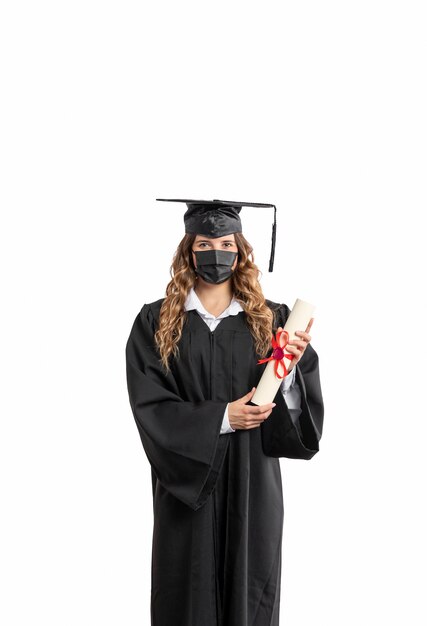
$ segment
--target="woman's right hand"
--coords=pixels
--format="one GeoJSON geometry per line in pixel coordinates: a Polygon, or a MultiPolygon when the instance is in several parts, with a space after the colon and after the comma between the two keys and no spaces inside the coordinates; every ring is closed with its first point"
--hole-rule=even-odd
{"type": "Polygon", "coordinates": [[[239,429],[249,429],[259,427],[264,420],[269,416],[276,405],[275,403],[270,403],[260,406],[253,406],[245,404],[250,401],[256,389],[254,386],[251,391],[241,398],[228,404],[228,417],[230,425],[234,430],[239,429]]]}

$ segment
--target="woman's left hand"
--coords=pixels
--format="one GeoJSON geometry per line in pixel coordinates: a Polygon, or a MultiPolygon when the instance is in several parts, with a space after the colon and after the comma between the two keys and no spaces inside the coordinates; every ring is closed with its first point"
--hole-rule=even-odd
{"type": "MultiPolygon", "coordinates": [[[[311,339],[309,332],[313,324],[314,318],[311,318],[309,322],[305,331],[295,331],[295,334],[302,339],[295,339],[287,343],[284,349],[288,352],[294,355],[294,357],[289,365],[288,372],[289,373],[301,359],[307,346],[311,339]]],[[[278,331],[283,330],[283,328],[279,326],[278,331]]]]}

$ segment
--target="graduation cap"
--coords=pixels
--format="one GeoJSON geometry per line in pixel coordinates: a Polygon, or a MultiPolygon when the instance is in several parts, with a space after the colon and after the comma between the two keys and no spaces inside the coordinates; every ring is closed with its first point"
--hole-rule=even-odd
{"type": "Polygon", "coordinates": [[[276,236],[276,208],[275,204],[261,203],[228,201],[215,199],[210,201],[182,199],[161,199],[157,198],[156,201],[179,202],[184,202],[188,207],[184,215],[185,233],[200,234],[213,238],[221,237],[233,233],[242,233],[242,224],[239,215],[242,206],[261,207],[270,207],[274,208],[274,221],[272,227],[271,250],[269,265],[269,272],[273,271],[276,236]]]}

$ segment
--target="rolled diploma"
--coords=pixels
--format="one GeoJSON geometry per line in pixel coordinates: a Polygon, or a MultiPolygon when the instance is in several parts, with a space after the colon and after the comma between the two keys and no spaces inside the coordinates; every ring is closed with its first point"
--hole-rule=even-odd
{"type": "MultiPolygon", "coordinates": [[[[274,370],[275,360],[271,360],[267,364],[250,403],[260,406],[273,402],[279,388],[284,379],[277,377],[274,370]]],[[[299,338],[294,331],[305,331],[315,309],[314,305],[297,298],[284,327],[283,328],[289,333],[289,341],[299,338]]],[[[288,358],[284,357],[283,361],[287,369],[291,362],[288,358]]],[[[286,353],[286,345],[282,348],[286,353]]]]}

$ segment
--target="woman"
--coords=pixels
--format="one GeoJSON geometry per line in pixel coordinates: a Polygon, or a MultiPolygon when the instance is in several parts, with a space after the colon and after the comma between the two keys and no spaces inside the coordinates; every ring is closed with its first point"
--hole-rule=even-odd
{"type": "Polygon", "coordinates": [[[272,334],[283,327],[290,312],[288,306],[264,299],[258,277],[259,271],[253,260],[252,248],[243,235],[239,215],[243,203],[186,201],[188,208],[184,216],[186,232],[175,253],[165,297],[143,306],[134,321],[126,347],[127,382],[131,407],[151,469],[154,513],[152,552],[151,621],[153,626],[277,626],[279,622],[283,505],[279,457],[310,459],[318,451],[324,419],[317,354],[310,344],[310,325],[297,333],[298,339],[287,344],[286,350],[295,355],[274,402],[260,407],[248,404],[265,366],[257,363],[270,351],[272,334]]]}

